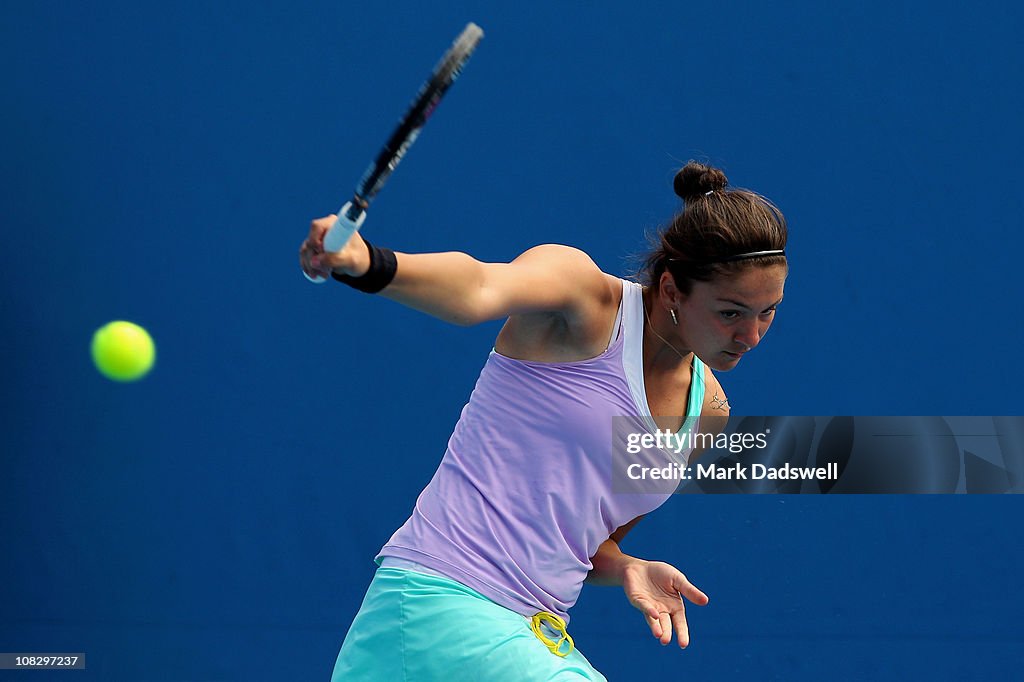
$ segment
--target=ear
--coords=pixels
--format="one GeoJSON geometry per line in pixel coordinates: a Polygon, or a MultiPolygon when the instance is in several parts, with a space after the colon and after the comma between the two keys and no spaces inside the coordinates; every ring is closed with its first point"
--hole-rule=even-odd
{"type": "Polygon", "coordinates": [[[659,282],[659,299],[668,307],[674,307],[686,301],[686,295],[681,292],[676,285],[672,275],[667,270],[661,274],[659,282]]]}

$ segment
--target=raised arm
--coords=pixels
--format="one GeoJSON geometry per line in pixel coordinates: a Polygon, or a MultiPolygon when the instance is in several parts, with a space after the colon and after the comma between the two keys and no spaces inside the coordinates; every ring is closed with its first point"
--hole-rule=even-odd
{"type": "MultiPolygon", "coordinates": [[[[584,315],[598,307],[608,296],[607,278],[583,251],[562,245],[543,245],[529,249],[510,263],[486,263],[460,252],[420,254],[396,253],[397,269],[395,277],[380,295],[448,322],[461,325],[469,325],[528,312],[560,312],[570,316],[584,315]]],[[[336,253],[324,253],[322,238],[334,221],[333,215],[312,222],[309,235],[300,248],[300,265],[310,275],[336,273],[357,277],[366,273],[370,265],[368,248],[359,233],[354,234],[346,246],[336,253]]]]}

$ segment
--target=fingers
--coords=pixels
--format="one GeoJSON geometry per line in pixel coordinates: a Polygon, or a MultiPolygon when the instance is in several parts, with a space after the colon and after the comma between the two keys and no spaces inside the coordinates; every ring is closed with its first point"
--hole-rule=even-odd
{"type": "Polygon", "coordinates": [[[653,636],[660,641],[661,645],[667,645],[672,637],[672,629],[673,617],[666,611],[659,611],[653,609],[645,613],[645,617],[651,630],[653,636]]]}
{"type": "Polygon", "coordinates": [[[635,607],[643,613],[648,625],[651,629],[652,635],[656,638],[661,639],[663,635],[663,628],[659,610],[655,604],[643,598],[637,598],[633,603],[635,607]]]}
{"type": "MultiPolygon", "coordinates": [[[[678,593],[696,605],[703,606],[709,604],[709,599],[707,595],[693,585],[683,574],[679,573],[673,581],[673,587],[678,593]]],[[[686,648],[690,643],[688,624],[686,619],[684,601],[680,598],[680,608],[671,615],[676,630],[678,643],[681,648],[686,648]]]]}
{"type": "Polygon", "coordinates": [[[660,624],[662,633],[659,639],[662,645],[667,645],[671,641],[672,633],[672,620],[668,612],[661,612],[659,615],[660,624]]]}
{"type": "MultiPolygon", "coordinates": [[[[696,605],[703,606],[709,604],[709,597],[694,585],[680,572],[673,582],[673,587],[678,593],[696,605]]],[[[672,614],[676,630],[678,643],[681,648],[686,648],[689,644],[689,635],[688,624],[686,620],[684,602],[680,598],[680,609],[672,614]]]]}
{"type": "Polygon", "coordinates": [[[330,273],[330,269],[322,262],[323,254],[318,251],[315,246],[306,239],[300,248],[299,253],[300,266],[305,273],[312,277],[327,277],[330,273]]]}
{"type": "Polygon", "coordinates": [[[708,604],[709,600],[708,596],[689,582],[689,581],[681,572],[673,582],[673,588],[681,595],[693,603],[697,605],[703,606],[708,604]]]}
{"type": "Polygon", "coordinates": [[[325,262],[323,241],[326,234],[334,224],[336,216],[330,215],[311,221],[308,237],[302,242],[299,252],[300,266],[306,274],[315,277],[328,277],[332,268],[332,264],[325,262]]]}
{"type": "Polygon", "coordinates": [[[635,604],[638,609],[642,611],[653,636],[657,639],[664,645],[668,644],[672,637],[672,625],[673,619],[671,614],[660,605],[648,601],[640,598],[635,604]]]}
{"type": "Polygon", "coordinates": [[[318,251],[324,251],[323,244],[324,237],[334,224],[337,219],[336,215],[333,214],[314,220],[311,223],[308,240],[317,247],[318,251]]]}
{"type": "Polygon", "coordinates": [[[644,613],[653,636],[663,645],[667,645],[672,639],[673,628],[675,629],[678,645],[682,648],[686,648],[690,642],[688,625],[683,604],[681,599],[678,608],[665,608],[652,606],[644,609],[644,613]]]}
{"type": "Polygon", "coordinates": [[[659,564],[660,574],[655,584],[647,587],[657,587],[658,598],[652,598],[650,590],[638,591],[631,594],[631,603],[643,613],[653,635],[665,646],[671,641],[674,628],[678,645],[683,649],[690,645],[690,635],[685,611],[684,598],[698,605],[706,605],[709,601],[708,596],[689,582],[685,575],[667,564],[659,564]]]}
{"type": "Polygon", "coordinates": [[[672,622],[674,623],[677,635],[677,642],[681,648],[686,648],[689,643],[689,635],[688,626],[685,615],[685,608],[680,608],[678,611],[672,614],[672,622]]]}

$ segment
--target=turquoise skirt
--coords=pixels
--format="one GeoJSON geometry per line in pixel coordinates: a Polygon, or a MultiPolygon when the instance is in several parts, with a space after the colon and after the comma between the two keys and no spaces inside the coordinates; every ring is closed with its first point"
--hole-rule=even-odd
{"type": "MultiPolygon", "coordinates": [[[[546,681],[606,681],[574,647],[566,656],[555,655],[533,631],[530,619],[496,604],[477,592],[453,580],[399,568],[378,568],[340,650],[333,673],[332,681],[357,681],[388,682],[441,680],[546,681]]],[[[549,632],[551,639],[557,638],[559,633],[549,632]]]]}

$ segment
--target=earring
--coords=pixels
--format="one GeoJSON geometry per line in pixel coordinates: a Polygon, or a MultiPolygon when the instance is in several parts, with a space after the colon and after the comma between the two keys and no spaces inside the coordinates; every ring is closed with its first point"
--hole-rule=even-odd
{"type": "Polygon", "coordinates": [[[672,319],[673,325],[677,326],[678,325],[678,321],[677,316],[675,310],[670,308],[669,311],[670,315],[672,319]]]}

